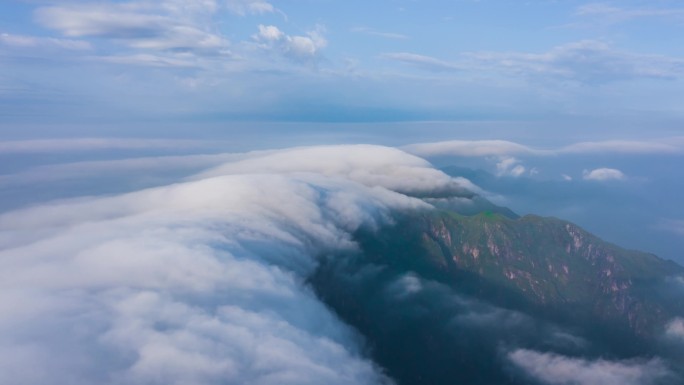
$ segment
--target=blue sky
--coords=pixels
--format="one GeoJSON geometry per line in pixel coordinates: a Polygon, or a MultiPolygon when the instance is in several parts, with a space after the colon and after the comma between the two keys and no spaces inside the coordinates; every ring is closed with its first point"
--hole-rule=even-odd
{"type": "Polygon", "coordinates": [[[486,171],[474,176],[494,200],[523,214],[530,212],[567,218],[614,242],[680,260],[684,242],[684,210],[679,200],[684,191],[682,123],[684,119],[684,6],[675,1],[432,1],[218,0],[115,0],[101,1],[11,0],[0,2],[0,179],[1,211],[56,198],[118,192],[163,184],[223,160],[222,156],[192,158],[184,165],[178,156],[335,143],[369,143],[410,148],[414,143],[433,143],[413,152],[442,166],[457,165],[486,171]]]}
{"type": "MultiPolygon", "coordinates": [[[[684,48],[680,38],[684,24],[684,8],[676,1],[627,1],[598,3],[579,1],[384,1],[366,2],[231,0],[7,1],[0,4],[0,111],[5,124],[95,123],[106,121],[282,121],[359,122],[412,121],[532,121],[553,124],[566,118],[588,123],[598,118],[620,121],[647,121],[655,115],[664,123],[682,118],[684,99],[684,48]]],[[[21,137],[19,132],[4,135],[21,137]]]]}

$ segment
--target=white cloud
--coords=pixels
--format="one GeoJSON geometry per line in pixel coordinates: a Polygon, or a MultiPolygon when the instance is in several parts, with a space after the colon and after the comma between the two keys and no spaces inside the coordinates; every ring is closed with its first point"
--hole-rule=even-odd
{"type": "Polygon", "coordinates": [[[420,277],[413,273],[408,273],[398,278],[387,287],[386,290],[390,296],[399,299],[405,299],[415,294],[420,293],[423,289],[423,285],[422,281],[420,277]]]}
{"type": "Polygon", "coordinates": [[[435,193],[460,195],[470,190],[462,179],[455,179],[435,169],[425,160],[393,148],[368,145],[342,145],[338,146],[322,146],[297,148],[271,152],[266,154],[259,152],[252,156],[247,155],[245,159],[218,167],[197,176],[202,177],[232,174],[261,173],[295,174],[303,172],[342,177],[367,186],[379,186],[405,194],[421,196],[435,193]]]}
{"type": "Polygon", "coordinates": [[[208,22],[217,9],[216,5],[213,1],[195,2],[176,0],[167,0],[157,3],[134,1],[115,3],[80,4],[76,6],[67,4],[36,9],[36,20],[43,26],[60,31],[66,36],[79,37],[96,37],[110,39],[135,49],[166,51],[186,51],[216,54],[224,54],[229,44],[227,39],[212,31],[208,22]]]}
{"type": "Polygon", "coordinates": [[[526,168],[520,164],[518,159],[511,157],[506,158],[502,158],[496,165],[497,171],[497,176],[506,176],[519,177],[525,173],[526,168]]]}
{"type": "Polygon", "coordinates": [[[142,9],[131,6],[135,3],[126,3],[118,5],[105,3],[74,6],[56,6],[40,8],[36,11],[36,18],[39,23],[47,27],[58,30],[68,36],[96,36],[127,39],[133,39],[148,36],[158,36],[173,22],[169,19],[156,13],[149,13],[142,9]]]}
{"type": "Polygon", "coordinates": [[[381,384],[390,383],[372,363],[363,357],[361,339],[325,306],[305,283],[317,263],[317,256],[355,248],[350,234],[361,226],[374,227],[389,220],[390,210],[428,209],[424,202],[390,190],[421,191],[433,188],[451,188],[458,184],[422,160],[398,150],[374,146],[338,146],[245,154],[196,180],[119,195],[43,205],[0,215],[0,313],[0,383],[43,384],[189,384],[247,383],[252,384],[381,384]]]}
{"type": "Polygon", "coordinates": [[[322,26],[318,26],[313,30],[308,32],[306,36],[288,35],[281,31],[278,27],[271,25],[258,25],[259,32],[252,37],[260,43],[260,47],[267,50],[273,50],[285,56],[295,60],[308,61],[314,58],[320,54],[320,50],[327,46],[327,41],[323,35],[324,29],[322,26]]]}
{"type": "Polygon", "coordinates": [[[566,181],[572,181],[573,179],[572,177],[566,174],[561,174],[562,178],[566,181]]]}
{"type": "Polygon", "coordinates": [[[285,34],[281,31],[275,26],[269,25],[270,26],[258,25],[259,32],[257,36],[258,40],[271,41],[278,41],[285,38],[285,34]]]}
{"type": "Polygon", "coordinates": [[[678,340],[684,343],[684,319],[680,318],[675,318],[666,325],[666,335],[670,337],[678,340]]]}
{"type": "Polygon", "coordinates": [[[522,369],[533,378],[548,385],[642,385],[655,384],[659,380],[671,374],[661,361],[655,359],[643,362],[631,361],[607,361],[602,359],[591,361],[579,358],[574,358],[548,353],[540,353],[532,350],[518,349],[508,354],[508,359],[517,366],[522,369]]]}
{"type": "Polygon", "coordinates": [[[472,157],[487,156],[499,156],[523,154],[539,154],[543,152],[517,143],[503,140],[480,140],[474,141],[456,140],[439,142],[414,144],[402,147],[402,149],[420,156],[434,156],[447,155],[472,157]]]}
{"type": "Polygon", "coordinates": [[[273,5],[265,1],[261,0],[225,0],[225,4],[228,9],[232,12],[241,16],[244,16],[248,14],[256,14],[271,13],[276,11],[273,5]]]}
{"type": "Polygon", "coordinates": [[[600,181],[617,180],[623,180],[626,178],[623,172],[617,169],[607,168],[600,168],[589,171],[584,169],[583,173],[583,178],[586,180],[600,181]]]}
{"type": "Polygon", "coordinates": [[[43,48],[50,49],[56,49],[74,51],[84,51],[92,49],[91,44],[85,41],[68,39],[62,39],[21,35],[2,33],[0,36],[0,45],[16,48],[29,49],[43,48]]]}

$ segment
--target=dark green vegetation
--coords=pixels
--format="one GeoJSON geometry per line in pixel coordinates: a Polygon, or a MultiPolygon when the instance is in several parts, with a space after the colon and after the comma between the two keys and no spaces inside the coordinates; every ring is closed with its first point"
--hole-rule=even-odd
{"type": "Polygon", "coordinates": [[[518,347],[588,359],[623,359],[661,354],[658,342],[668,320],[684,314],[683,295],[669,295],[665,287],[670,278],[684,275],[683,267],[650,254],[623,249],[603,241],[573,224],[558,219],[527,216],[520,218],[502,208],[471,215],[458,214],[443,204],[437,210],[397,214],[395,224],[376,231],[362,230],[355,235],[362,251],[351,256],[326,258],[311,282],[318,293],[343,319],[358,329],[367,339],[372,357],[400,384],[528,384],[532,381],[507,361],[507,354],[518,347]]]}

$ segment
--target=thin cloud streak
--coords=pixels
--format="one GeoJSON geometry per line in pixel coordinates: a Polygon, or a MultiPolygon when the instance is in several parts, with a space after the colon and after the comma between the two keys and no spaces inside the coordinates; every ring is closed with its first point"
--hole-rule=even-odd
{"type": "Polygon", "coordinates": [[[684,9],[670,8],[659,9],[657,8],[629,8],[612,6],[604,3],[592,3],[581,6],[577,9],[575,15],[583,17],[588,17],[601,18],[605,21],[611,23],[627,22],[636,19],[646,18],[669,19],[680,21],[684,20],[684,9]]]}
{"type": "Polygon", "coordinates": [[[128,138],[70,138],[68,139],[50,139],[16,140],[0,141],[0,154],[20,154],[43,153],[76,152],[84,152],[104,150],[130,150],[153,149],[171,149],[175,150],[184,149],[198,149],[210,147],[219,148],[223,143],[219,141],[172,139],[150,139],[128,138]]]}
{"type": "Polygon", "coordinates": [[[386,32],[378,31],[374,29],[367,27],[356,27],[351,29],[351,31],[357,33],[361,33],[373,36],[376,36],[389,39],[404,40],[410,38],[407,36],[402,34],[390,32],[386,32]]]}
{"type": "Polygon", "coordinates": [[[448,71],[454,71],[463,70],[463,67],[457,63],[453,63],[441,60],[433,57],[406,52],[398,52],[396,53],[385,53],[381,55],[381,58],[400,62],[408,64],[424,70],[439,72],[448,71]]]}
{"type": "Polygon", "coordinates": [[[597,40],[584,40],[555,46],[544,53],[479,51],[461,53],[455,60],[447,61],[437,58],[408,52],[386,53],[380,57],[387,59],[405,63],[421,69],[434,72],[447,71],[462,71],[470,73],[491,72],[501,74],[512,74],[523,77],[530,81],[539,81],[541,76],[544,80],[571,81],[579,84],[594,85],[644,78],[665,79],[678,79],[684,77],[684,59],[669,56],[632,53],[619,51],[607,43],[597,40]]]}
{"type": "Polygon", "coordinates": [[[679,154],[684,153],[684,143],[681,137],[670,138],[648,141],[612,140],[589,142],[581,142],[553,149],[545,149],[535,148],[514,142],[502,140],[483,140],[467,141],[459,140],[425,143],[419,143],[403,146],[402,149],[420,156],[460,156],[469,157],[525,155],[530,156],[551,156],[569,154],[601,154],[605,153],[622,154],[679,154]]]}

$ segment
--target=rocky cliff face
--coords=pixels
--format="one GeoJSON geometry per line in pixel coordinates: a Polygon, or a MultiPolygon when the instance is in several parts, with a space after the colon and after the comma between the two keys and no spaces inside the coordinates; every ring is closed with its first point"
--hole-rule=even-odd
{"type": "Polygon", "coordinates": [[[684,269],[673,262],[663,260],[650,254],[624,249],[601,240],[571,223],[553,218],[531,216],[515,219],[492,213],[483,213],[473,216],[464,216],[448,211],[434,211],[399,219],[397,225],[380,235],[380,244],[370,240],[365,244],[377,257],[389,253],[397,261],[418,267],[423,273],[440,275],[442,281],[458,285],[465,279],[473,289],[495,296],[516,296],[522,303],[584,318],[596,318],[613,323],[617,322],[640,335],[649,335],[669,319],[673,311],[649,295],[666,277],[684,274],[684,269]],[[402,245],[392,245],[390,239],[403,238],[402,245]]]}
{"type": "MultiPolygon", "coordinates": [[[[347,255],[322,256],[321,265],[310,281],[314,290],[344,320],[354,327],[368,343],[370,355],[399,385],[468,383],[473,384],[524,385],[535,382],[513,365],[510,356],[520,349],[587,362],[601,363],[607,358],[621,362],[642,362],[645,358],[662,354],[672,362],[681,362],[679,350],[663,352],[659,342],[669,322],[684,315],[684,296],[673,292],[666,282],[678,282],[684,271],[679,265],[646,253],[626,250],[603,241],[573,224],[558,219],[485,212],[474,215],[461,215],[448,208],[397,214],[394,225],[380,229],[361,230],[354,235],[360,249],[347,255]]],[[[668,384],[678,384],[684,373],[683,363],[668,369],[677,373],[668,384]]]]}

